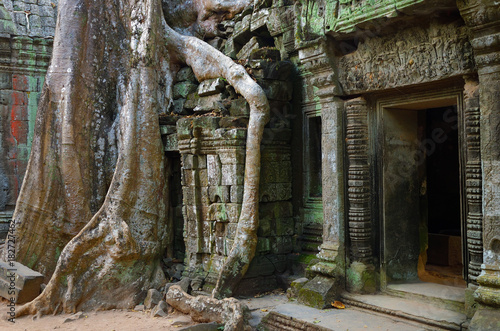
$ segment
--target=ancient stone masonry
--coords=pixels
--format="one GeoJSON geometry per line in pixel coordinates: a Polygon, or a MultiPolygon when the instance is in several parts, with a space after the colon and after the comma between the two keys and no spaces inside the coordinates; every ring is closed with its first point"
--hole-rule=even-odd
{"type": "MultiPolygon", "coordinates": [[[[249,105],[224,79],[219,78],[198,82],[189,67],[184,67],[176,74],[172,106],[169,114],[160,118],[165,151],[169,153],[179,151],[181,159],[182,187],[182,212],[184,220],[185,261],[186,267],[184,274],[194,279],[194,289],[209,292],[213,289],[219,271],[233,244],[242,205],[245,164],[246,136],[249,112],[249,105]]],[[[265,130],[261,151],[261,172],[258,243],[256,255],[240,286],[240,292],[269,290],[277,287],[276,274],[284,272],[290,264],[289,255],[298,249],[291,200],[292,188],[291,179],[290,120],[292,89],[290,78],[292,67],[290,62],[281,60],[286,54],[287,45],[277,43],[289,27],[273,26],[272,37],[268,27],[270,14],[274,7],[263,6],[251,11],[245,11],[233,20],[221,23],[222,35],[207,41],[245,65],[247,71],[265,91],[271,107],[271,119],[265,130]]]]}
{"type": "Polygon", "coordinates": [[[52,46],[52,37],[54,33],[57,0],[53,1],[43,0],[36,3],[32,1],[16,1],[6,0],[0,3],[0,142],[0,154],[7,156],[0,159],[0,211],[7,209],[6,214],[14,208],[27,165],[33,134],[36,110],[46,71],[49,63],[52,46]]]}
{"type": "MultiPolygon", "coordinates": [[[[185,234],[187,273],[193,277],[204,275],[205,281],[204,290],[210,291],[224,260],[232,246],[235,235],[243,198],[243,182],[246,136],[246,127],[225,127],[226,119],[222,117],[197,117],[180,119],[177,123],[177,131],[182,162],[183,208],[185,234]]],[[[260,221],[258,251],[243,283],[247,282],[271,289],[276,286],[275,273],[286,271],[287,255],[294,250],[294,227],[292,215],[290,173],[291,169],[289,141],[290,137],[290,129],[274,129],[268,128],[262,151],[260,221]]]]}
{"type": "Polygon", "coordinates": [[[397,36],[370,38],[360,43],[356,51],[341,58],[339,62],[339,80],[344,92],[348,94],[385,89],[393,87],[428,82],[470,72],[474,69],[474,62],[472,48],[468,39],[467,31],[464,26],[442,25],[433,24],[429,29],[414,27],[401,31],[397,36]]]}
{"type": "Polygon", "coordinates": [[[331,58],[325,44],[321,43],[312,47],[304,48],[299,50],[299,69],[304,80],[302,111],[306,114],[318,113],[321,117],[322,184],[323,231],[318,256],[322,261],[309,267],[312,272],[340,279],[338,272],[345,266],[343,246],[344,229],[342,221],[344,192],[343,177],[343,159],[330,151],[342,150],[343,143],[342,114],[345,103],[334,96],[339,93],[339,87],[336,80],[336,75],[332,68],[331,58]]]}

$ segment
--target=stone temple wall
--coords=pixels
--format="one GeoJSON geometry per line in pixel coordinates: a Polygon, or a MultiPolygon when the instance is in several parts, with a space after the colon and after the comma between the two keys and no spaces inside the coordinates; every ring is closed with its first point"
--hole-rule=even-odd
{"type": "Polygon", "coordinates": [[[5,0],[0,5],[0,128],[1,154],[7,157],[0,160],[0,210],[13,209],[24,175],[30,152],[37,106],[45,75],[50,59],[55,23],[57,2],[39,1],[37,5],[31,1],[15,1],[5,0]]]}
{"type": "MultiPolygon", "coordinates": [[[[174,227],[183,225],[186,270],[184,274],[194,279],[193,288],[211,292],[221,267],[232,246],[235,237],[243,198],[246,145],[246,135],[249,116],[249,104],[221,78],[197,82],[190,68],[186,67],[178,72],[174,89],[174,101],[169,113],[160,117],[162,135],[167,156],[172,159],[177,151],[181,158],[182,214],[172,201],[174,227]]],[[[292,195],[291,133],[290,124],[285,115],[290,111],[290,101],[292,97],[292,88],[288,81],[291,73],[291,63],[281,60],[281,53],[274,47],[255,47],[245,55],[244,62],[248,71],[262,85],[271,105],[271,119],[265,130],[261,149],[260,220],[258,246],[256,255],[240,287],[240,292],[272,290],[278,287],[277,275],[287,271],[292,253],[297,251],[297,235],[291,199],[292,195]]],[[[177,252],[170,253],[166,255],[178,256],[177,252]]],[[[171,249],[176,250],[175,242],[171,249]]]]}
{"type": "Polygon", "coordinates": [[[12,214],[24,175],[29,157],[37,107],[45,75],[50,59],[57,12],[57,0],[23,0],[19,1],[3,0],[0,4],[0,154],[4,157],[0,158],[0,221],[4,222],[9,220],[12,214]]]}

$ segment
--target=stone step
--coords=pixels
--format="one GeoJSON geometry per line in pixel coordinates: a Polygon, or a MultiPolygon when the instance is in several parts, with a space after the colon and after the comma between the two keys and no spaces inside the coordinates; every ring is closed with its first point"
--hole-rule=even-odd
{"type": "Polygon", "coordinates": [[[399,284],[394,284],[388,285],[385,291],[388,294],[399,297],[416,300],[426,303],[430,303],[440,307],[455,311],[461,313],[465,313],[465,289],[463,288],[424,282],[417,282],[419,283],[399,284]]]}
{"type": "Polygon", "coordinates": [[[317,331],[329,331],[330,329],[320,326],[301,320],[275,312],[271,312],[264,317],[259,325],[259,330],[276,331],[281,331],[285,330],[290,331],[300,331],[304,330],[317,331]]]}
{"type": "Polygon", "coordinates": [[[43,281],[43,275],[17,262],[8,262],[0,261],[0,296],[6,299],[19,304],[31,301],[40,294],[40,287],[43,281]]]}
{"type": "Polygon", "coordinates": [[[438,328],[446,330],[462,330],[466,329],[466,315],[462,313],[447,309],[428,302],[392,296],[387,294],[382,294],[364,295],[360,294],[344,293],[342,297],[343,302],[348,305],[381,313],[430,326],[434,329],[438,328]]]}

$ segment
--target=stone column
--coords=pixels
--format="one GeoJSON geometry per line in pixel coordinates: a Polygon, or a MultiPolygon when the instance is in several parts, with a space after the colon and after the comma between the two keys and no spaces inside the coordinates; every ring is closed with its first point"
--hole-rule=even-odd
{"type": "Polygon", "coordinates": [[[473,330],[500,329],[500,169],[500,12],[497,1],[483,0],[459,0],[457,3],[463,17],[473,36],[471,42],[473,48],[479,76],[481,144],[481,158],[483,189],[482,209],[483,215],[483,263],[481,267],[482,271],[477,280],[479,287],[474,294],[479,306],[478,310],[474,316],[468,329],[473,330]]]}
{"type": "Polygon", "coordinates": [[[354,292],[367,292],[374,293],[377,289],[377,277],[375,277],[375,268],[373,264],[372,231],[371,194],[369,154],[368,115],[368,108],[366,100],[362,97],[346,100],[346,143],[347,165],[347,200],[348,204],[347,217],[350,245],[350,264],[346,273],[346,285],[348,290],[354,292]]]}
{"type": "Polygon", "coordinates": [[[299,56],[303,70],[311,72],[306,80],[306,84],[312,84],[314,91],[314,98],[321,110],[322,118],[322,186],[323,214],[323,242],[317,255],[321,261],[310,268],[314,272],[339,279],[343,277],[345,267],[344,216],[344,187],[343,154],[343,124],[342,120],[344,107],[344,102],[335,96],[341,91],[338,86],[334,67],[330,61],[334,57],[329,55],[325,43],[321,40],[319,43],[304,49],[299,50],[299,56]]]}

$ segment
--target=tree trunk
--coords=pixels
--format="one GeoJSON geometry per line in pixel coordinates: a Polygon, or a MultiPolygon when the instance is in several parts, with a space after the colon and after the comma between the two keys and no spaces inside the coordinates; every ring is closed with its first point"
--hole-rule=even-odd
{"type": "Polygon", "coordinates": [[[31,157],[14,216],[17,228],[17,260],[44,274],[50,280],[42,295],[18,310],[18,315],[69,312],[85,309],[104,309],[133,307],[147,289],[161,286],[165,279],[159,264],[168,238],[166,231],[167,182],[164,173],[164,156],[158,122],[158,113],[170,103],[173,69],[180,60],[191,66],[199,80],[223,76],[244,96],[251,106],[250,123],[248,129],[244,200],[236,240],[220,275],[214,295],[229,295],[244,274],[255,252],[258,221],[258,193],[260,169],[260,143],[269,112],[267,100],[262,90],[246,73],[244,68],[197,38],[182,35],[171,29],[164,20],[160,0],[106,0],[97,4],[91,0],[60,0],[53,55],[38,112],[31,157]]]}

